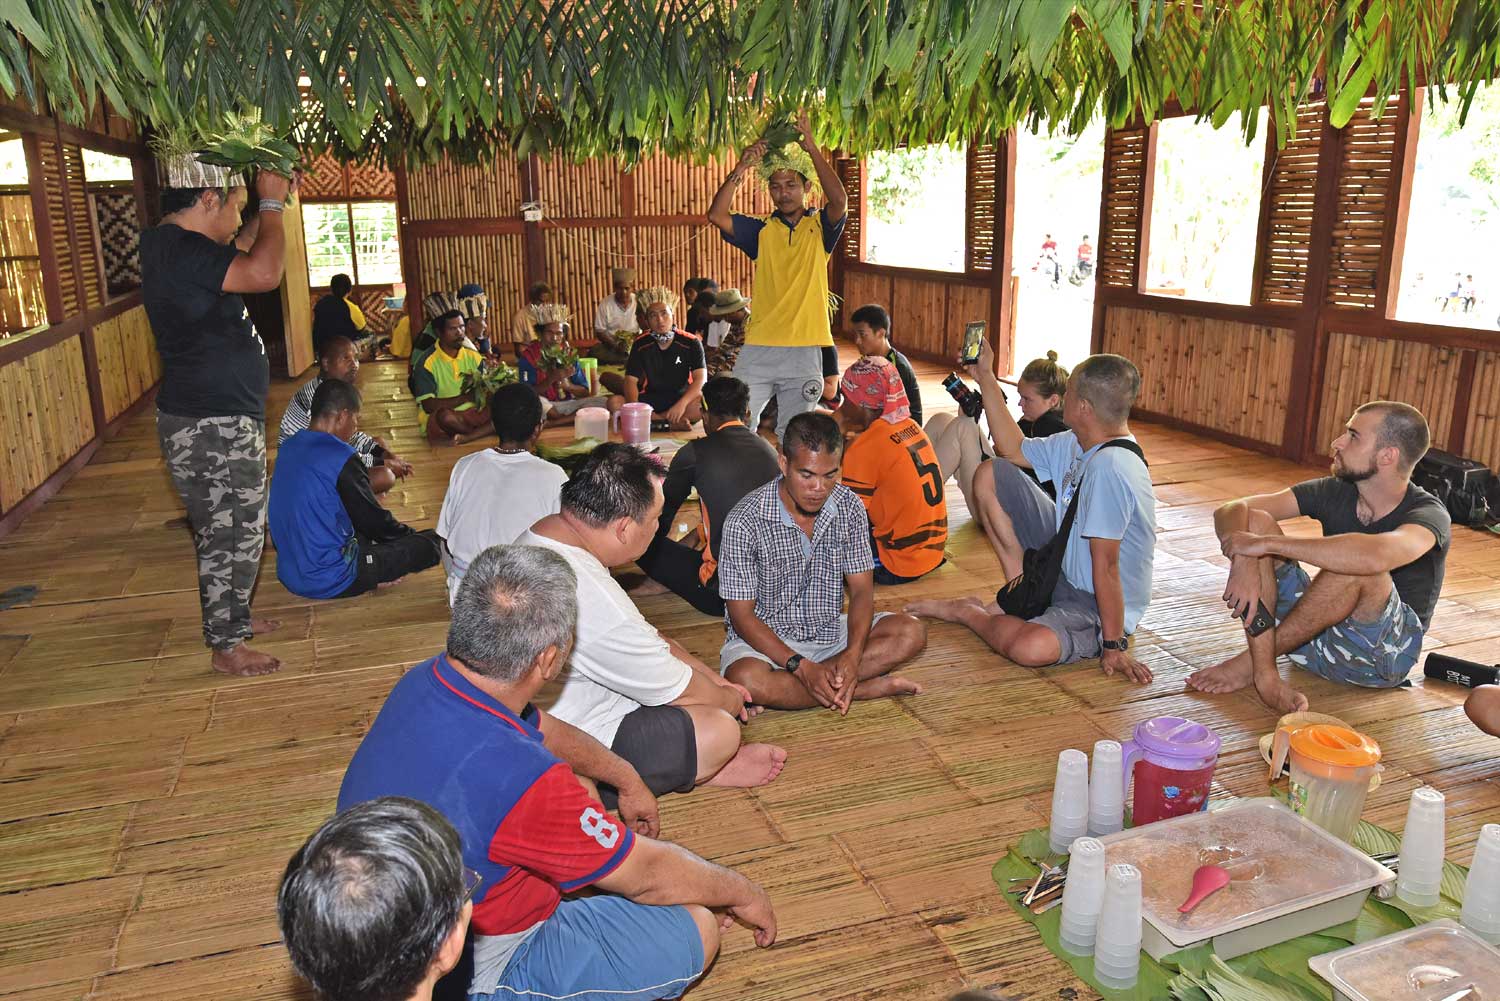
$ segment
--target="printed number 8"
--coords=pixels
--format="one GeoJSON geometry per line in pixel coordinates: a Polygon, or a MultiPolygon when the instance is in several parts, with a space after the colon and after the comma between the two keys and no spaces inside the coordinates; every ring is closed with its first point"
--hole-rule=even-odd
{"type": "Polygon", "coordinates": [[[929,507],[936,507],[942,501],[943,495],[942,485],[943,479],[942,473],[939,465],[935,463],[927,463],[923,462],[917,446],[908,446],[908,452],[919,475],[925,478],[922,484],[923,497],[929,507]]]}
{"type": "Polygon", "coordinates": [[[613,848],[621,836],[618,827],[605,816],[593,807],[589,807],[580,815],[580,827],[583,833],[591,837],[605,849],[613,848]]]}

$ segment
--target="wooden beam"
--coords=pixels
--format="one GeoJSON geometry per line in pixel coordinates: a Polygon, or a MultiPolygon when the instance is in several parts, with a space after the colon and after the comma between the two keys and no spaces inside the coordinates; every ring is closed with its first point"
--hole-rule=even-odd
{"type": "Polygon", "coordinates": [[[1011,281],[1016,183],[1017,131],[1013,126],[996,144],[997,153],[994,212],[996,245],[992,252],[993,268],[990,276],[991,314],[990,342],[993,348],[1003,343],[1004,350],[995,350],[996,362],[999,372],[1009,371],[1013,366],[1015,350],[1014,339],[1014,285],[1011,281]]]}
{"type": "Polygon", "coordinates": [[[406,166],[404,162],[398,162],[392,169],[396,193],[400,255],[403,279],[407,292],[403,307],[408,317],[410,329],[414,338],[424,325],[420,308],[420,303],[425,294],[421,285],[417,247],[418,239],[410,219],[410,205],[406,166]]]}
{"type": "Polygon", "coordinates": [[[1456,455],[1462,455],[1466,446],[1467,427],[1471,408],[1477,362],[1477,352],[1473,350],[1464,350],[1460,356],[1459,366],[1454,395],[1454,407],[1447,446],[1447,450],[1456,455]]]}
{"type": "Polygon", "coordinates": [[[1158,137],[1158,124],[1154,122],[1147,127],[1146,143],[1143,158],[1143,175],[1139,206],[1135,289],[1143,293],[1148,284],[1149,250],[1152,208],[1154,196],[1154,179],[1158,137]]]}
{"type": "Polygon", "coordinates": [[[1398,301],[1408,215],[1423,104],[1421,100],[1412,101],[1410,90],[1402,91],[1397,107],[1397,131],[1395,156],[1392,164],[1395,184],[1395,200],[1387,200],[1384,236],[1377,278],[1376,308],[1383,318],[1394,314],[1398,301]]]}

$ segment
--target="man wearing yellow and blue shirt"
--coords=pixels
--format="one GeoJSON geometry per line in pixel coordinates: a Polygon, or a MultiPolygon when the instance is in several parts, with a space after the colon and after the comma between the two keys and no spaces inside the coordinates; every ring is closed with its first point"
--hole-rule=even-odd
{"type": "Polygon", "coordinates": [[[793,415],[814,409],[824,387],[820,349],[832,345],[828,301],[828,264],[846,221],[847,198],[838,177],[813,140],[806,113],[799,116],[799,149],[768,150],[764,139],[748,147],[715,196],[706,218],[720,229],[724,239],[755,261],[754,285],[756,303],[733,374],[749,386],[752,426],[772,396],[778,402],[778,438],[793,415]],[[730,213],[729,206],[745,174],[759,164],[776,211],[762,218],[730,213]],[[806,208],[810,168],[826,195],[826,204],[821,210],[806,208]]]}

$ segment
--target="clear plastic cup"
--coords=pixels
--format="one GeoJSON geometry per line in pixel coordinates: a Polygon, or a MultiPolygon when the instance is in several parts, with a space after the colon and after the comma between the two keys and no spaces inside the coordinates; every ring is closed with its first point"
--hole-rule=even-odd
{"type": "Polygon", "coordinates": [[[1092,837],[1081,837],[1072,842],[1067,878],[1064,888],[1060,929],[1060,943],[1063,949],[1073,955],[1085,956],[1093,953],[1095,943],[1097,920],[1102,909],[1105,878],[1105,847],[1100,841],[1092,837]]]}
{"type": "Polygon", "coordinates": [[[1500,945],[1500,824],[1486,824],[1481,828],[1467,880],[1464,901],[1460,916],[1460,923],[1492,945],[1500,945]]]}
{"type": "Polygon", "coordinates": [[[1087,834],[1088,801],[1089,790],[1087,757],[1081,750],[1065,749],[1059,755],[1054,787],[1049,827],[1050,848],[1054,853],[1065,854],[1074,840],[1087,834]]]}
{"type": "Polygon", "coordinates": [[[1100,740],[1094,744],[1089,784],[1089,804],[1088,833],[1095,836],[1117,832],[1123,829],[1124,787],[1122,765],[1122,748],[1119,742],[1111,740],[1100,740]]]}
{"type": "Polygon", "coordinates": [[[1413,791],[1409,803],[1407,818],[1401,841],[1396,892],[1399,899],[1413,906],[1430,907],[1439,902],[1445,843],[1445,798],[1439,790],[1423,786],[1413,791]]]}
{"type": "Polygon", "coordinates": [[[1124,989],[1133,985],[1138,974],[1142,934],[1142,895],[1140,870],[1130,864],[1118,863],[1106,867],[1105,890],[1095,941],[1095,975],[1101,984],[1112,989],[1124,989]]]}

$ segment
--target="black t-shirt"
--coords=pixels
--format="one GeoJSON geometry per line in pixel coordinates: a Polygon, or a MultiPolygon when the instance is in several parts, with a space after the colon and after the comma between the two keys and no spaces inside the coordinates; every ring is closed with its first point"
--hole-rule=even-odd
{"type": "Polygon", "coordinates": [[[1357,516],[1358,491],[1356,486],[1333,477],[1325,477],[1296,484],[1291,488],[1301,514],[1319,521],[1325,536],[1352,533],[1376,534],[1388,532],[1407,524],[1417,524],[1432,532],[1437,544],[1415,560],[1390,572],[1392,581],[1403,602],[1417,613],[1424,629],[1428,628],[1444,578],[1446,557],[1450,542],[1451,518],[1444,505],[1432,494],[1410,483],[1406,495],[1391,513],[1367,525],[1360,522],[1357,516]]]}
{"type": "Polygon", "coordinates": [[[657,410],[669,409],[682,394],[693,371],[707,366],[702,339],[678,329],[671,344],[664,350],[659,348],[653,336],[648,333],[636,338],[626,363],[626,374],[637,378],[640,384],[640,398],[657,410]]]}
{"type": "Polygon", "coordinates": [[[221,245],[202,235],[168,223],[144,231],[140,238],[143,300],[163,365],[163,378],[157,401],[159,411],[187,418],[246,416],[264,421],[270,368],[264,347],[239,294],[222,292],[223,277],[240,252],[232,245],[221,245]]]}
{"type": "Polygon", "coordinates": [[[664,503],[659,523],[658,538],[668,537],[680,506],[696,486],[707,520],[709,553],[716,557],[725,519],[744,496],[776,478],[780,472],[776,451],[761,437],[740,422],[722,426],[702,438],[687,442],[674,456],[663,485],[664,503]]]}
{"type": "Polygon", "coordinates": [[[321,353],[323,344],[331,337],[340,336],[348,338],[352,341],[360,338],[361,333],[355,325],[346,299],[330,293],[321,298],[314,307],[312,333],[314,347],[321,353]]]}
{"type": "Polygon", "coordinates": [[[1018,420],[1018,425],[1025,437],[1032,438],[1040,438],[1070,430],[1069,426],[1064,422],[1059,411],[1055,410],[1049,410],[1033,422],[1024,418],[1018,420]]]}

